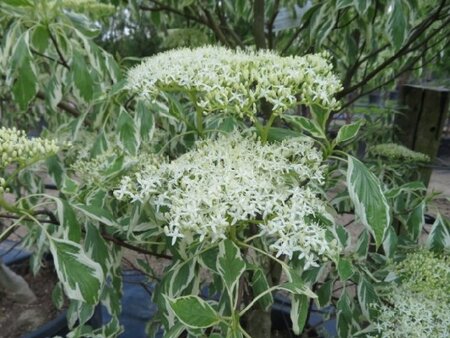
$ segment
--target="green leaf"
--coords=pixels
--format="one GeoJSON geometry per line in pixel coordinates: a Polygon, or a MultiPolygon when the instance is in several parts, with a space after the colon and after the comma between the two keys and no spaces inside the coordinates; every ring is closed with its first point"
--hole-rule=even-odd
{"type": "Polygon", "coordinates": [[[379,303],[379,299],[372,284],[364,277],[362,275],[357,287],[357,293],[362,312],[367,319],[371,319],[374,318],[375,309],[374,305],[379,303]]]}
{"type": "Polygon", "coordinates": [[[389,226],[388,230],[387,230],[385,238],[383,242],[383,248],[386,256],[390,258],[393,258],[397,247],[398,239],[394,229],[392,226],[389,226]]]}
{"type": "MultiPolygon", "coordinates": [[[[251,285],[254,297],[255,297],[264,292],[270,287],[265,275],[262,269],[258,268],[253,272],[251,281],[251,285]]],[[[258,303],[262,309],[267,310],[272,306],[273,302],[273,298],[272,293],[269,293],[264,296],[258,300],[258,303]]]]}
{"type": "Polygon", "coordinates": [[[324,139],[326,138],[323,132],[318,124],[314,121],[306,118],[302,116],[285,116],[284,119],[291,125],[295,128],[304,131],[306,131],[313,136],[317,138],[324,139]]]}
{"type": "Polygon", "coordinates": [[[213,326],[219,323],[220,319],[218,314],[207,302],[196,296],[191,295],[168,300],[171,308],[175,314],[178,319],[185,325],[191,328],[205,328],[213,326]]]}
{"type": "Polygon", "coordinates": [[[87,216],[92,219],[100,222],[109,226],[113,226],[116,225],[114,218],[110,212],[106,209],[97,207],[96,206],[80,204],[73,204],[73,206],[87,216]]]}
{"type": "Polygon", "coordinates": [[[375,239],[377,249],[383,241],[384,235],[390,224],[390,215],[389,206],[381,189],[381,184],[374,174],[369,171],[364,164],[355,158],[349,155],[348,157],[347,184],[350,197],[355,207],[355,212],[365,227],[371,232],[375,239]]]}
{"type": "Polygon", "coordinates": [[[292,295],[290,317],[292,321],[292,329],[295,335],[299,335],[303,330],[306,323],[307,315],[308,315],[309,301],[308,297],[304,295],[292,295]]]}
{"type": "Polygon", "coordinates": [[[339,130],[336,138],[335,141],[336,144],[340,144],[349,141],[353,140],[357,135],[361,126],[363,125],[362,121],[357,121],[357,122],[350,124],[342,126],[339,130]]]}
{"type": "Polygon", "coordinates": [[[109,273],[108,272],[108,267],[110,262],[109,255],[110,250],[104,239],[101,235],[99,229],[91,223],[87,223],[85,226],[86,230],[86,234],[84,244],[83,242],[85,251],[89,253],[90,257],[96,262],[100,264],[105,274],[109,273]]]}
{"type": "Polygon", "coordinates": [[[10,62],[10,66],[12,71],[18,71],[22,66],[27,64],[30,65],[31,63],[31,56],[28,44],[28,36],[29,38],[28,32],[23,34],[22,34],[13,48],[12,56],[10,62]]]}
{"type": "Polygon", "coordinates": [[[350,298],[346,290],[341,294],[339,301],[337,303],[337,326],[339,337],[344,338],[351,337],[352,319],[352,311],[350,298]]]}
{"type": "Polygon", "coordinates": [[[354,5],[356,8],[360,16],[363,16],[367,11],[371,4],[371,0],[354,0],[354,5]]]}
{"type": "Polygon", "coordinates": [[[56,271],[59,279],[63,284],[66,293],[69,298],[90,304],[96,304],[99,299],[101,289],[104,281],[104,277],[101,266],[88,257],[79,244],[51,237],[49,239],[50,249],[53,256],[56,271]]]}
{"type": "Polygon", "coordinates": [[[317,292],[319,307],[324,307],[329,304],[331,300],[332,290],[334,284],[334,280],[328,280],[321,286],[317,292]]]}
{"type": "Polygon", "coordinates": [[[50,79],[47,84],[46,89],[46,101],[49,106],[53,109],[56,110],[58,105],[62,99],[63,94],[62,91],[62,85],[61,80],[55,73],[50,79]]]}
{"type": "Polygon", "coordinates": [[[331,111],[327,108],[324,108],[318,105],[314,104],[310,106],[310,111],[314,121],[316,122],[322,132],[322,134],[326,134],[324,132],[326,129],[326,125],[331,111]]]}
{"type": "Polygon", "coordinates": [[[57,309],[61,309],[63,307],[64,303],[64,296],[63,287],[62,283],[58,282],[53,289],[52,294],[52,299],[53,303],[57,309]]]}
{"type": "Polygon", "coordinates": [[[82,54],[76,50],[75,50],[73,54],[71,67],[72,73],[73,83],[75,87],[77,96],[79,96],[85,102],[90,102],[93,97],[93,83],[89,69],[82,54]]]}
{"type": "Polygon", "coordinates": [[[66,11],[64,14],[72,23],[75,28],[85,36],[89,38],[93,38],[100,34],[101,31],[100,26],[89,20],[89,18],[84,15],[70,11],[66,11]]]}
{"type": "Polygon", "coordinates": [[[431,251],[441,252],[450,248],[450,229],[449,222],[443,218],[440,214],[438,214],[426,241],[426,245],[431,251]]]}
{"type": "Polygon", "coordinates": [[[285,139],[289,139],[289,138],[302,136],[302,134],[296,131],[285,128],[270,127],[268,134],[268,141],[272,142],[275,141],[281,141],[285,139]]]}
{"type": "Polygon", "coordinates": [[[357,256],[361,259],[366,259],[367,257],[369,245],[369,237],[368,233],[366,229],[364,229],[359,236],[357,242],[355,252],[357,256]]]}
{"type": "Polygon", "coordinates": [[[219,250],[218,246],[214,246],[203,252],[200,256],[199,262],[204,266],[214,272],[218,273],[217,266],[217,258],[219,254],[219,250]]]}
{"type": "Polygon", "coordinates": [[[343,280],[344,281],[348,279],[353,275],[354,271],[353,272],[353,267],[350,261],[344,258],[340,258],[338,262],[338,267],[337,265],[338,271],[338,273],[342,281],[343,280]]]}
{"type": "Polygon", "coordinates": [[[342,9],[353,5],[353,0],[338,0],[336,3],[336,10],[342,9]]]}
{"type": "Polygon", "coordinates": [[[420,203],[412,210],[408,217],[407,222],[407,228],[412,237],[413,240],[417,240],[422,232],[422,229],[425,222],[425,203],[420,203]]]}
{"type": "Polygon", "coordinates": [[[48,28],[42,25],[39,25],[35,27],[35,28],[32,35],[32,43],[34,47],[38,52],[43,53],[46,51],[49,45],[49,38],[50,40],[48,28]]]}
{"type": "Polygon", "coordinates": [[[133,119],[128,113],[125,109],[121,108],[121,110],[117,122],[117,128],[119,136],[120,143],[125,150],[132,155],[136,155],[140,144],[140,137],[133,119]]]}
{"type": "Polygon", "coordinates": [[[223,278],[226,285],[229,291],[232,292],[235,286],[239,281],[239,279],[243,272],[245,271],[246,265],[241,256],[240,249],[230,240],[226,239],[219,243],[219,254],[217,258],[216,266],[219,273],[223,278]]]}
{"type": "Polygon", "coordinates": [[[92,147],[90,151],[90,155],[91,157],[95,157],[105,152],[108,147],[108,142],[105,136],[105,133],[102,131],[96,138],[92,147]]]}
{"type": "Polygon", "coordinates": [[[179,322],[174,325],[164,334],[164,338],[179,338],[181,334],[185,329],[185,327],[183,323],[179,322]]]}
{"type": "Polygon", "coordinates": [[[170,273],[171,273],[169,282],[168,291],[167,293],[172,297],[180,294],[188,288],[196,277],[198,272],[196,259],[178,263],[174,265],[171,269],[170,273]]]}
{"type": "Polygon", "coordinates": [[[139,126],[140,135],[143,141],[147,141],[151,140],[154,129],[154,120],[153,113],[151,112],[143,101],[138,101],[136,108],[136,126],[139,126]]]}
{"type": "Polygon", "coordinates": [[[4,3],[13,6],[18,6],[16,7],[25,6],[32,6],[32,4],[33,4],[31,0],[3,0],[4,3]]]}
{"type": "Polygon", "coordinates": [[[397,49],[401,47],[406,38],[407,34],[407,21],[408,9],[403,6],[403,2],[399,0],[394,0],[396,1],[391,1],[389,6],[391,6],[392,10],[388,19],[387,24],[387,30],[388,36],[393,46],[397,49]]]}
{"type": "Polygon", "coordinates": [[[78,221],[75,213],[69,203],[65,200],[55,198],[58,208],[58,218],[61,225],[67,229],[67,239],[73,242],[79,243],[81,239],[81,226],[78,221]]]}
{"type": "Polygon", "coordinates": [[[13,86],[12,91],[15,100],[18,104],[21,110],[25,110],[28,108],[29,104],[36,95],[39,89],[37,79],[38,81],[33,65],[29,62],[25,62],[18,70],[17,78],[13,86]]]}
{"type": "Polygon", "coordinates": [[[347,231],[343,226],[339,225],[336,228],[336,233],[340,242],[345,249],[350,243],[349,239],[350,239],[349,235],[347,231]]]}

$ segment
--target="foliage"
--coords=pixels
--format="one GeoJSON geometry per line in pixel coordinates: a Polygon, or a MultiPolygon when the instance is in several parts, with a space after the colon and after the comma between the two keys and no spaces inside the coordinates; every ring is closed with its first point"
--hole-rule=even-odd
{"type": "MultiPolygon", "coordinates": [[[[208,36],[208,28],[225,45],[252,44],[285,47],[288,57],[274,51],[235,50],[223,47],[184,48],[156,55],[125,73],[113,56],[97,45],[104,16],[112,6],[98,3],[98,7],[73,6],[73,2],[9,0],[0,4],[3,34],[0,57],[0,90],[4,103],[2,124],[27,126],[32,113],[44,117],[48,127],[42,138],[28,139],[25,132],[10,128],[1,129],[0,136],[9,139],[0,146],[1,169],[0,214],[13,220],[0,236],[4,240],[19,224],[29,231],[23,243],[34,250],[33,271],[38,271],[44,252],[51,251],[60,281],[54,294],[57,305],[63,303],[61,288],[69,300],[68,317],[72,337],[116,337],[122,331],[118,319],[121,309],[123,247],[171,261],[158,281],[151,265],[141,261],[139,266],[157,285],[152,297],[159,310],[149,328],[149,335],[163,329],[166,337],[177,337],[186,332],[191,336],[264,337],[260,330],[270,324],[270,309],[275,291],[290,294],[293,330],[297,335],[304,331],[312,302],[319,308],[332,304],[337,312],[337,329],[342,338],[378,328],[389,331],[386,288],[397,287],[419,292],[407,282],[392,280],[392,261],[398,262],[421,242],[439,257],[447,256],[450,243],[449,222],[439,215],[428,234],[423,231],[425,209],[432,196],[426,196],[424,185],[395,178],[386,183],[380,167],[356,158],[351,146],[364,130],[361,120],[341,127],[333,139],[327,135],[327,121],[342,97],[372,81],[367,91],[384,82],[384,70],[399,60],[399,70],[420,55],[426,38],[432,45],[443,37],[446,5],[421,4],[417,10],[399,11],[408,2],[399,0],[390,11],[388,3],[334,1],[293,6],[290,1],[276,1],[266,6],[250,8],[250,2],[149,1],[150,7],[136,2],[142,10],[150,9],[154,24],[174,28],[176,21],[172,16],[158,22],[158,17],[170,13],[191,19],[192,26],[208,36]],[[345,57],[328,47],[332,55],[337,55],[336,69],[355,70],[341,88],[328,59],[311,52],[330,45],[342,32],[345,57]],[[284,6],[290,6],[303,20],[275,33],[276,17],[284,6]],[[113,317],[103,328],[94,329],[85,325],[99,301],[113,317]],[[355,240],[338,219],[337,214],[350,211],[356,214],[360,235],[355,240]],[[264,9],[263,18],[271,18],[267,34],[261,34],[258,8],[264,9]],[[58,193],[47,193],[44,181],[50,177],[58,193]],[[308,107],[311,118],[296,114],[300,105],[308,107]],[[373,27],[382,27],[386,23],[388,32],[370,32],[373,27]],[[328,30],[319,29],[318,22],[324,19],[328,23],[328,30]],[[209,298],[200,297],[203,286],[208,286],[209,298]],[[432,22],[438,29],[429,31],[432,22]]],[[[441,285],[424,269],[403,278],[420,281],[424,275],[439,292],[441,285]]],[[[399,273],[416,261],[410,255],[395,267],[399,273]]],[[[434,262],[430,253],[423,256],[434,262]]]]}

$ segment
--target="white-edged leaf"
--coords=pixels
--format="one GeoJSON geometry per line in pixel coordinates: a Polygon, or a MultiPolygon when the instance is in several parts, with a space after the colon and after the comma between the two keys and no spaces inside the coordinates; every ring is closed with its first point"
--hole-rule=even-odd
{"type": "Polygon", "coordinates": [[[388,230],[386,231],[386,235],[384,240],[383,243],[383,248],[386,256],[390,258],[393,258],[393,256],[397,247],[398,242],[398,238],[393,227],[389,226],[388,230]]]}
{"type": "Polygon", "coordinates": [[[357,135],[361,126],[362,126],[363,122],[361,121],[357,121],[357,122],[350,124],[345,125],[340,128],[336,137],[335,142],[336,144],[340,144],[354,139],[357,135]]]}
{"type": "Polygon", "coordinates": [[[300,130],[308,132],[308,133],[317,138],[324,139],[326,138],[323,132],[320,127],[316,122],[316,121],[306,118],[302,116],[285,116],[284,119],[295,128],[299,129],[300,130]]]}
{"type": "Polygon", "coordinates": [[[389,206],[381,189],[381,184],[375,175],[368,170],[364,164],[357,159],[349,155],[348,158],[347,181],[347,185],[350,197],[355,207],[355,212],[363,224],[371,232],[375,239],[376,247],[379,247],[383,241],[384,235],[391,222],[389,206]]]}
{"type": "Polygon", "coordinates": [[[407,227],[409,232],[414,240],[417,240],[422,232],[422,229],[425,222],[425,203],[421,202],[423,203],[418,204],[410,213],[407,220],[407,227]]]}
{"type": "Polygon", "coordinates": [[[235,286],[239,281],[239,279],[243,272],[245,271],[246,265],[241,256],[241,253],[238,247],[230,240],[226,239],[219,243],[219,253],[216,264],[218,272],[222,276],[227,287],[231,293],[235,286]]]}
{"type": "Polygon", "coordinates": [[[88,257],[79,244],[65,240],[49,237],[50,250],[53,256],[56,271],[59,279],[63,284],[65,292],[69,298],[91,304],[96,304],[99,299],[101,289],[104,282],[104,276],[101,266],[88,257]]]}
{"type": "Polygon", "coordinates": [[[290,317],[292,321],[292,329],[294,334],[298,335],[302,332],[305,325],[308,313],[309,304],[309,300],[307,296],[303,295],[292,295],[290,317]]]}
{"type": "Polygon", "coordinates": [[[136,155],[140,144],[140,135],[137,129],[134,121],[132,117],[128,113],[125,109],[121,108],[121,110],[117,122],[117,127],[119,139],[120,143],[124,150],[128,152],[133,155],[136,155]]]}
{"type": "Polygon", "coordinates": [[[62,85],[59,77],[57,76],[52,76],[47,85],[46,90],[46,100],[48,104],[51,108],[55,110],[57,109],[57,105],[61,102],[63,94],[62,91],[62,85]]]}
{"type": "Polygon", "coordinates": [[[350,278],[353,274],[354,273],[352,264],[351,263],[349,260],[342,257],[340,257],[337,265],[338,273],[340,278],[344,281],[350,278]]]}
{"type": "Polygon", "coordinates": [[[80,204],[73,204],[73,208],[74,207],[90,218],[94,220],[96,220],[107,225],[112,226],[116,225],[116,223],[112,215],[107,209],[96,207],[96,206],[80,204]]]}
{"type": "Polygon", "coordinates": [[[138,101],[136,108],[136,117],[135,115],[136,122],[136,126],[138,126],[142,140],[147,141],[151,140],[152,138],[155,127],[153,114],[143,101],[138,101]]]}
{"type": "Polygon", "coordinates": [[[73,82],[74,86],[74,91],[79,98],[85,102],[89,102],[93,97],[93,80],[90,73],[89,68],[85,61],[84,56],[79,52],[75,50],[72,59],[71,69],[73,82]]]}
{"type": "Polygon", "coordinates": [[[357,289],[358,298],[362,311],[364,315],[367,319],[372,319],[374,315],[375,309],[374,305],[379,304],[379,299],[373,286],[365,277],[361,276],[360,280],[358,284],[357,289]]]}
{"type": "MultiPolygon", "coordinates": [[[[264,292],[270,287],[265,275],[262,269],[258,268],[253,272],[251,281],[251,285],[254,297],[255,297],[264,292]]],[[[258,303],[262,309],[267,310],[272,306],[273,302],[273,298],[272,293],[268,293],[259,299],[258,303]]]]}
{"type": "Polygon", "coordinates": [[[426,246],[431,250],[439,252],[450,249],[450,229],[449,222],[443,219],[441,215],[438,214],[426,241],[426,246]]]}
{"type": "Polygon", "coordinates": [[[220,320],[219,314],[205,301],[197,296],[191,295],[190,296],[186,296],[168,300],[171,308],[177,318],[185,325],[191,328],[207,328],[216,325],[220,320]]]}
{"type": "Polygon", "coordinates": [[[390,15],[387,22],[387,33],[390,40],[393,46],[397,49],[401,47],[406,38],[407,34],[407,21],[408,9],[403,6],[403,1],[399,0],[395,0],[390,2],[390,9],[391,7],[390,15]]]}
{"type": "Polygon", "coordinates": [[[17,77],[12,89],[12,92],[15,100],[19,106],[21,110],[25,110],[28,108],[29,104],[35,97],[39,89],[37,76],[34,65],[32,64],[30,59],[27,59],[18,69],[17,73],[17,77]]]}

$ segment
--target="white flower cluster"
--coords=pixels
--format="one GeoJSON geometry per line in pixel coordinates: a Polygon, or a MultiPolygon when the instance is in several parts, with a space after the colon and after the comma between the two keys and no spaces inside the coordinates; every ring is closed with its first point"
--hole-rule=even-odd
{"type": "Polygon", "coordinates": [[[430,162],[430,159],[428,155],[418,152],[412,150],[402,145],[397,144],[393,143],[382,144],[376,145],[370,148],[369,151],[371,154],[377,157],[384,157],[390,160],[398,161],[417,162],[430,162]]]}
{"type": "Polygon", "coordinates": [[[181,156],[175,160],[158,165],[153,163],[133,177],[124,177],[120,188],[114,192],[116,198],[148,201],[154,205],[167,221],[167,225],[164,230],[167,236],[172,237],[173,245],[179,237],[188,242],[207,239],[213,242],[227,237],[231,228],[242,229],[253,223],[259,226],[260,234],[268,240],[271,248],[278,256],[283,254],[291,258],[295,254],[305,258],[307,266],[316,265],[315,261],[322,255],[333,257],[337,249],[337,241],[327,241],[325,228],[318,219],[318,215],[329,217],[325,210],[324,202],[319,199],[317,186],[322,180],[321,154],[314,148],[312,140],[304,138],[295,138],[274,144],[263,144],[253,137],[249,138],[234,134],[218,136],[217,140],[200,141],[195,149],[181,156]]]}
{"type": "Polygon", "coordinates": [[[376,330],[385,338],[395,338],[450,337],[450,267],[448,257],[437,255],[429,251],[423,250],[407,255],[406,259],[395,266],[394,271],[400,280],[401,286],[392,288],[387,297],[387,302],[379,307],[379,316],[375,325],[376,330]]]}
{"type": "Polygon", "coordinates": [[[129,88],[149,98],[154,99],[163,92],[184,92],[206,113],[219,111],[248,117],[254,119],[262,99],[271,104],[273,113],[280,114],[300,103],[309,105],[313,103],[331,109],[338,108],[338,103],[333,96],[342,88],[338,78],[332,74],[332,66],[325,58],[318,54],[301,57],[296,56],[282,57],[270,51],[236,51],[220,47],[209,46],[195,49],[186,48],[164,52],[148,59],[129,72],[128,83],[129,88]]]}
{"type": "Polygon", "coordinates": [[[389,305],[385,304],[380,307],[380,314],[377,322],[374,326],[380,335],[376,337],[391,338],[405,338],[444,337],[450,337],[450,307],[449,303],[442,300],[433,300],[428,298],[422,294],[414,292],[403,286],[395,289],[388,298],[389,305]]]}
{"type": "Polygon", "coordinates": [[[44,158],[57,152],[59,148],[54,140],[48,140],[40,138],[35,138],[29,139],[26,135],[24,131],[18,130],[15,128],[8,128],[2,127],[0,130],[0,168],[4,168],[11,163],[15,163],[24,164],[33,162],[35,160],[44,158]]]}

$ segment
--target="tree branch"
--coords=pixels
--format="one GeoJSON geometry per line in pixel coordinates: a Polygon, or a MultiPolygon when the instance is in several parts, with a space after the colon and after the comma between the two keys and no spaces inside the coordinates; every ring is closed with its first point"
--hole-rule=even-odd
{"type": "Polygon", "coordinates": [[[257,49],[263,49],[267,48],[265,34],[265,0],[254,0],[253,7],[254,20],[253,25],[253,33],[255,42],[257,49]]]}
{"type": "MultiPolygon", "coordinates": [[[[345,88],[336,95],[336,99],[339,100],[346,96],[348,94],[354,91],[359,87],[363,86],[395,61],[401,57],[411,52],[410,46],[439,18],[439,14],[443,7],[445,0],[442,0],[441,4],[438,9],[431,14],[419,24],[412,30],[413,32],[410,36],[405,44],[393,55],[387,59],[363,78],[362,80],[351,86],[345,88]]],[[[444,25],[448,24],[448,20],[440,27],[441,29],[444,25]]],[[[437,28],[436,32],[440,31],[437,28]]]]}
{"type": "Polygon", "coordinates": [[[139,9],[146,11],[150,11],[154,12],[161,11],[166,11],[186,18],[202,24],[207,25],[207,24],[202,18],[195,16],[189,14],[172,7],[164,4],[160,1],[155,0],[151,0],[149,1],[158,7],[150,7],[143,5],[139,5],[139,9]]]}
{"type": "Polygon", "coordinates": [[[269,49],[273,49],[274,47],[274,41],[273,29],[274,23],[279,11],[280,0],[275,0],[274,6],[273,13],[267,25],[268,31],[268,47],[269,49]]]}
{"type": "Polygon", "coordinates": [[[133,245],[126,242],[109,234],[105,233],[102,233],[102,237],[107,240],[116,244],[122,247],[127,248],[136,252],[146,254],[160,258],[169,259],[170,261],[173,257],[169,255],[158,253],[153,252],[133,245]]]}
{"type": "Polygon", "coordinates": [[[66,68],[69,70],[70,70],[70,66],[69,65],[65,59],[63,54],[60,49],[56,39],[53,35],[50,29],[48,29],[49,36],[54,46],[59,57],[60,64],[61,64],[66,68]]]}
{"type": "MultiPolygon", "coordinates": [[[[81,112],[79,112],[75,105],[71,102],[66,101],[62,101],[58,103],[57,107],[65,111],[74,117],[78,117],[81,116],[81,112]]],[[[45,100],[46,98],[46,96],[43,91],[39,90],[37,94],[35,95],[40,99],[45,100]]]]}

